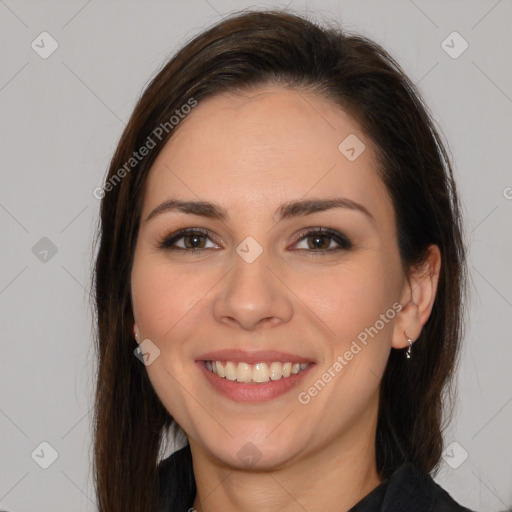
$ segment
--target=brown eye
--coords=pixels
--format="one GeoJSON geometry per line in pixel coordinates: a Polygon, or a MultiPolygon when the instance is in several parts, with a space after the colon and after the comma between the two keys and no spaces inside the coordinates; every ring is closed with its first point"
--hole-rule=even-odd
{"type": "MultiPolygon", "coordinates": [[[[352,244],[346,236],[336,231],[319,227],[307,231],[301,234],[295,245],[305,244],[305,247],[297,247],[297,250],[304,251],[315,254],[320,254],[344,250],[348,250],[352,248],[352,244]]],[[[208,231],[200,228],[186,228],[178,231],[166,237],[160,241],[158,247],[164,249],[178,251],[198,252],[206,249],[219,248],[211,240],[211,236],[208,231]],[[210,240],[210,246],[207,245],[210,240]]]]}
{"type": "Polygon", "coordinates": [[[297,244],[305,242],[306,247],[298,247],[298,250],[304,250],[315,253],[316,252],[321,254],[327,252],[352,249],[352,245],[349,239],[344,235],[336,231],[320,228],[311,229],[305,233],[301,234],[297,244]],[[332,246],[333,243],[338,245],[332,246]]]}
{"type": "Polygon", "coordinates": [[[199,251],[204,249],[213,248],[205,245],[206,241],[210,239],[209,232],[205,230],[194,228],[196,229],[183,229],[166,237],[161,241],[160,241],[158,246],[163,249],[174,250],[180,250],[199,251]]]}
{"type": "Polygon", "coordinates": [[[308,244],[310,249],[328,249],[331,243],[332,238],[326,235],[322,234],[317,234],[315,235],[310,235],[306,238],[309,242],[308,244]]]}
{"type": "Polygon", "coordinates": [[[185,247],[195,249],[200,248],[204,248],[204,242],[205,236],[202,234],[187,234],[182,237],[185,242],[185,247]]]}

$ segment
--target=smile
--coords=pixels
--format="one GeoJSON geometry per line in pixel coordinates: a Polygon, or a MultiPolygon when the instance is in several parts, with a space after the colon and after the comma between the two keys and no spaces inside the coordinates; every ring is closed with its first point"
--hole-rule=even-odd
{"type": "Polygon", "coordinates": [[[312,362],[304,363],[281,362],[277,361],[269,362],[259,362],[252,364],[240,361],[199,360],[195,361],[207,382],[211,385],[211,389],[220,395],[236,402],[251,403],[264,402],[285,395],[298,386],[316,364],[312,362]]]}
{"type": "Polygon", "coordinates": [[[303,371],[308,367],[310,363],[274,362],[269,363],[263,362],[259,362],[255,364],[251,364],[244,362],[220,361],[206,361],[205,364],[207,369],[219,377],[224,378],[230,381],[236,381],[240,383],[252,383],[256,384],[288,378],[292,375],[295,375],[303,371]]]}

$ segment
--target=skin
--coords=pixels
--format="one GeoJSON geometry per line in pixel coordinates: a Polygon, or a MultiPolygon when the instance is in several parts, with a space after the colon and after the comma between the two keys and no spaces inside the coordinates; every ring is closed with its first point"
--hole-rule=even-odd
{"type": "MultiPolygon", "coordinates": [[[[376,470],[374,441],[377,421],[379,385],[391,350],[409,346],[403,331],[415,341],[429,316],[434,301],[440,266],[439,249],[432,245],[427,263],[404,276],[398,250],[394,212],[390,197],[376,172],[376,149],[355,120],[329,102],[313,94],[271,85],[240,94],[221,94],[202,101],[180,125],[157,158],[149,174],[131,277],[134,328],[139,340],[150,339],[160,350],[160,356],[146,368],[152,384],[165,407],[189,436],[198,493],[193,507],[199,511],[341,511],[349,509],[381,482],[376,470]],[[281,397],[255,404],[235,402],[216,393],[193,362],[205,351],[225,348],[276,349],[307,357],[316,363],[302,385],[281,397]],[[359,333],[373,325],[396,302],[403,308],[307,405],[298,402],[298,393],[307,390],[348,349],[359,333]],[[333,197],[346,197],[365,206],[373,220],[357,210],[338,208],[278,221],[274,213],[284,201],[333,197]],[[145,220],[155,208],[170,197],[185,200],[208,200],[225,207],[229,216],[225,221],[172,211],[145,220]],[[314,236],[297,241],[292,237],[318,225],[342,232],[352,243],[352,248],[315,255],[314,236]],[[198,242],[207,249],[196,253],[158,248],[160,239],[186,227],[202,227],[213,233],[198,242]],[[350,134],[355,134],[367,147],[355,161],[349,161],[337,147],[350,134]],[[254,238],[264,251],[253,263],[247,263],[235,250],[248,235],[254,238]],[[250,442],[256,447],[261,458],[250,468],[236,454],[250,442]]],[[[338,247],[336,240],[321,238],[320,245],[338,247]]],[[[182,248],[190,237],[176,241],[182,248]]]]}

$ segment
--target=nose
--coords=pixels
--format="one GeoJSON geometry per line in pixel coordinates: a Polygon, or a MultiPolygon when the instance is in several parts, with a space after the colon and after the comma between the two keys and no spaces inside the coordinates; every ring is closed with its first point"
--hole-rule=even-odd
{"type": "Polygon", "coordinates": [[[213,307],[213,313],[216,320],[229,326],[236,326],[248,330],[253,330],[263,326],[271,327],[289,321],[293,315],[293,308],[291,298],[292,293],[279,277],[278,272],[271,267],[264,251],[255,261],[248,263],[240,257],[235,258],[234,267],[220,283],[213,307]]]}

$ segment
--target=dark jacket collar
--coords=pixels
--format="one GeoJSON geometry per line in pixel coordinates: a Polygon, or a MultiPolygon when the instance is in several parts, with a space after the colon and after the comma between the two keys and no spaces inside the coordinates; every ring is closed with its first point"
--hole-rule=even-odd
{"type": "Polygon", "coordinates": [[[468,512],[472,511],[460,505],[443,489],[434,481],[430,475],[423,472],[415,465],[411,463],[405,463],[394,472],[389,479],[381,483],[352,508],[348,512],[468,512]]]}
{"type": "MultiPolygon", "coordinates": [[[[348,512],[473,512],[454,501],[449,494],[436,483],[430,475],[424,473],[414,464],[406,463],[396,470],[389,479],[383,482],[375,488],[353,507],[348,512]]],[[[158,473],[161,504],[157,512],[187,512],[193,505],[196,495],[196,488],[192,464],[192,458],[189,444],[172,454],[158,465],[158,473]]]]}

